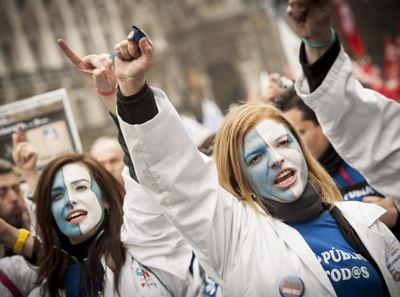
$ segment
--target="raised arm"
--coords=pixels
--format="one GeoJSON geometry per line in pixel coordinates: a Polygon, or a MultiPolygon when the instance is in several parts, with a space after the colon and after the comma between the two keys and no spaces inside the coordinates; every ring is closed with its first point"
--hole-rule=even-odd
{"type": "Polygon", "coordinates": [[[38,157],[38,152],[36,148],[26,140],[21,125],[17,125],[17,131],[12,136],[13,148],[12,153],[13,159],[16,165],[18,165],[21,171],[21,174],[28,185],[30,192],[35,192],[38,181],[40,176],[36,168],[36,165],[38,157]]]}
{"type": "MultiPolygon", "coordinates": [[[[365,88],[355,80],[350,59],[340,47],[338,41],[333,41],[331,45],[318,49],[305,45],[301,56],[304,74],[296,81],[296,88],[297,92],[307,105],[314,110],[325,134],[341,157],[350,165],[362,173],[370,185],[386,196],[400,203],[400,168],[399,164],[400,156],[400,105],[376,92],[365,88]]],[[[330,27],[330,18],[327,12],[330,1],[290,0],[288,11],[300,36],[313,43],[322,43],[327,41],[328,37],[313,39],[319,35],[314,30],[327,32],[330,27]],[[315,10],[317,13],[308,13],[315,10]],[[302,27],[308,30],[302,31],[302,27]],[[316,22],[314,18],[321,21],[316,22]]]]}
{"type": "Polygon", "coordinates": [[[219,186],[216,168],[212,160],[199,153],[196,147],[184,127],[179,116],[163,92],[149,87],[145,82],[145,75],[153,62],[153,46],[149,38],[140,42],[140,48],[143,56],[129,62],[134,53],[129,50],[138,47],[125,42],[118,45],[115,51],[121,51],[122,55],[116,62],[116,72],[120,82],[120,91],[118,95],[117,108],[122,131],[128,146],[140,183],[147,192],[159,205],[161,209],[171,222],[190,243],[200,263],[207,272],[217,283],[224,285],[230,268],[225,263],[235,263],[234,258],[238,255],[247,234],[247,220],[250,215],[255,215],[254,211],[245,207],[219,186]]]}
{"type": "Polygon", "coordinates": [[[86,56],[82,59],[73,52],[63,39],[59,39],[58,44],[65,55],[75,66],[83,74],[90,80],[106,105],[110,113],[116,115],[116,95],[117,79],[112,65],[112,61],[109,54],[91,55],[86,56]]]}

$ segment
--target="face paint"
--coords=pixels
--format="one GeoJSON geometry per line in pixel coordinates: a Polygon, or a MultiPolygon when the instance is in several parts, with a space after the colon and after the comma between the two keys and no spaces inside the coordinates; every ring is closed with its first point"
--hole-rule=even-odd
{"type": "Polygon", "coordinates": [[[104,218],[104,206],[99,187],[86,168],[81,165],[75,164],[69,164],[62,167],[56,174],[53,183],[51,192],[52,202],[51,207],[53,216],[60,231],[65,235],[71,238],[89,239],[97,230],[104,218]]]}
{"type": "Polygon", "coordinates": [[[297,200],[302,194],[306,186],[308,178],[308,170],[303,153],[297,141],[291,132],[281,124],[271,120],[264,120],[253,129],[248,132],[244,138],[244,151],[245,167],[247,170],[250,182],[255,190],[264,198],[277,201],[283,203],[289,203],[297,200]]]}

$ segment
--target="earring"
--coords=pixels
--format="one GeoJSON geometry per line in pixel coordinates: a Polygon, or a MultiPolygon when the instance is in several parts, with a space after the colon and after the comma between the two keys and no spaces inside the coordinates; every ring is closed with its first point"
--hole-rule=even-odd
{"type": "Polygon", "coordinates": [[[106,209],[107,216],[108,214],[110,217],[110,209],[106,209]]]}

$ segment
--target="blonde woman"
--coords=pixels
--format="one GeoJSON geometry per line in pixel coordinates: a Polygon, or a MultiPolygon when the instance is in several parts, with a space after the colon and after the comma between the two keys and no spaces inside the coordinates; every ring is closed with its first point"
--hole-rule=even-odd
{"type": "MultiPolygon", "coordinates": [[[[199,153],[186,131],[177,113],[163,92],[149,87],[145,82],[145,75],[153,63],[153,45],[149,38],[145,41],[149,51],[142,51],[145,57],[141,62],[135,60],[137,45],[131,38],[117,45],[115,51],[121,52],[115,63],[120,84],[117,105],[120,124],[142,186],[159,205],[163,212],[191,245],[202,266],[215,282],[221,285],[223,294],[230,297],[283,296],[400,296],[399,286],[391,275],[399,271],[400,245],[389,230],[378,219],[385,211],[374,205],[351,202],[342,203],[340,194],[331,179],[310,154],[296,131],[280,112],[270,106],[258,104],[242,106],[228,116],[216,138],[215,153],[215,162],[199,153]]],[[[311,10],[308,16],[312,18],[320,15],[311,10]]],[[[314,9],[322,7],[316,3],[314,9]]]]}

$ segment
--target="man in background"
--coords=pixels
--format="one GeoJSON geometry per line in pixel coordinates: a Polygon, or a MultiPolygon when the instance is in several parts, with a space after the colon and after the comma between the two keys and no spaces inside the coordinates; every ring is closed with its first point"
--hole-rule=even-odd
{"type": "Polygon", "coordinates": [[[100,162],[106,169],[109,172],[122,184],[123,184],[122,172],[124,168],[124,163],[123,159],[124,157],[124,153],[119,143],[116,139],[108,137],[101,137],[96,140],[91,147],[90,152],[91,156],[100,162]]]}
{"type": "MultiPolygon", "coordinates": [[[[13,226],[17,228],[22,228],[29,229],[30,225],[29,215],[27,213],[26,205],[25,205],[20,187],[20,183],[15,173],[14,173],[12,164],[4,159],[0,159],[0,218],[4,219],[8,223],[13,226]]],[[[8,250],[9,249],[0,248],[0,258],[12,255],[12,251],[8,250]]]]}

